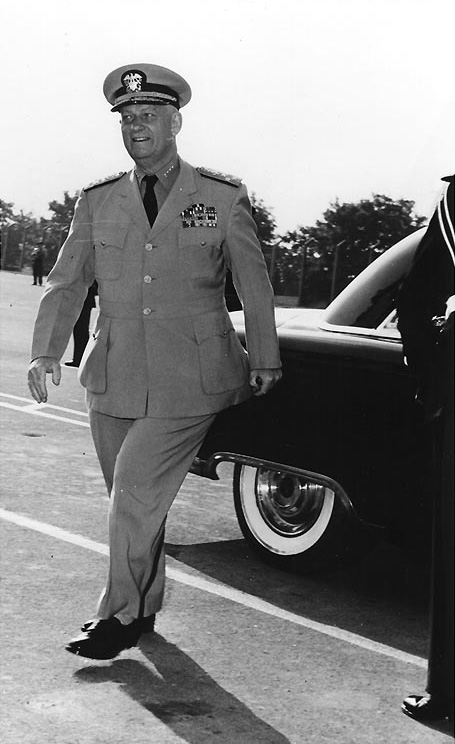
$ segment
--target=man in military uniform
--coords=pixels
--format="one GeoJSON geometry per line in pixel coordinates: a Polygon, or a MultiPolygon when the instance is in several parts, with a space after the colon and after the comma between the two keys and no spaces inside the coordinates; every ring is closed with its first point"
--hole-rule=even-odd
{"type": "Polygon", "coordinates": [[[118,175],[81,191],[68,237],[48,280],[36,321],[28,379],[31,392],[37,402],[47,401],[46,374],[50,373],[54,384],[60,384],[60,361],[92,281],[97,280],[100,311],[96,329],[86,348],[78,374],[86,390],[92,435],[110,496],[109,522],[110,560],[107,584],[100,598],[95,619],[82,626],[82,632],[67,645],[69,651],[86,657],[107,659],[136,644],[141,633],[153,630],[156,612],[161,608],[164,585],[164,528],[167,512],[217,412],[255,395],[265,395],[282,376],[274,319],[273,295],[257,237],[246,188],[239,180],[202,168],[194,168],[177,155],[176,137],[183,125],[180,110],[191,99],[190,85],[179,75],[158,65],[140,64],[119,67],[105,78],[104,95],[120,116],[124,145],[136,164],[131,172],[118,175]],[[245,312],[248,355],[237,339],[224,300],[225,275],[229,268],[245,312]]]}

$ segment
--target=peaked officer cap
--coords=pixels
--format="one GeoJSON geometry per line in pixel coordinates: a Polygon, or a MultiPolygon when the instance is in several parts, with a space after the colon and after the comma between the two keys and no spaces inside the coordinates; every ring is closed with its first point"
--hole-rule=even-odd
{"type": "Polygon", "coordinates": [[[105,79],[103,89],[104,94],[109,103],[113,104],[112,111],[117,111],[122,105],[140,103],[152,103],[156,105],[172,104],[178,109],[188,103],[191,97],[191,89],[188,83],[178,74],[162,66],[150,64],[141,63],[122,66],[111,72],[105,79]]]}

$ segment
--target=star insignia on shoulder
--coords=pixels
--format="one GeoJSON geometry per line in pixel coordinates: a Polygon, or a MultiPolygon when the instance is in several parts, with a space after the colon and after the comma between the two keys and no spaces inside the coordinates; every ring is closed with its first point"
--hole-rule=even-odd
{"type": "Polygon", "coordinates": [[[217,171],[208,168],[202,167],[198,167],[197,170],[202,176],[220,182],[225,183],[234,187],[239,188],[242,182],[241,179],[235,176],[217,171]]]}
{"type": "Polygon", "coordinates": [[[83,189],[85,191],[113,182],[120,179],[126,172],[124,171],[104,178],[91,183],[83,189]]]}

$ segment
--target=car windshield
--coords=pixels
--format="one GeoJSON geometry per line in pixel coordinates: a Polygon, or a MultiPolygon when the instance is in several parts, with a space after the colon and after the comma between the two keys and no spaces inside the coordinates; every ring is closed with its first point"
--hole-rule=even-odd
{"type": "Polygon", "coordinates": [[[409,270],[414,254],[424,232],[422,228],[406,238],[384,253],[349,284],[328,307],[324,314],[324,324],[347,326],[376,329],[390,316],[396,305],[396,296],[403,278],[409,270]]]}

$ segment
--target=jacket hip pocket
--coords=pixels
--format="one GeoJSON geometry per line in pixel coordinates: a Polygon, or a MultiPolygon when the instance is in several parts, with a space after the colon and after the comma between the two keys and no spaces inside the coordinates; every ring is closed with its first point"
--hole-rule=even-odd
{"type": "Polygon", "coordinates": [[[201,381],[202,388],[206,394],[218,394],[240,388],[248,381],[248,358],[246,352],[240,343],[231,322],[229,316],[216,312],[193,318],[193,324],[198,347],[201,381]]]}

